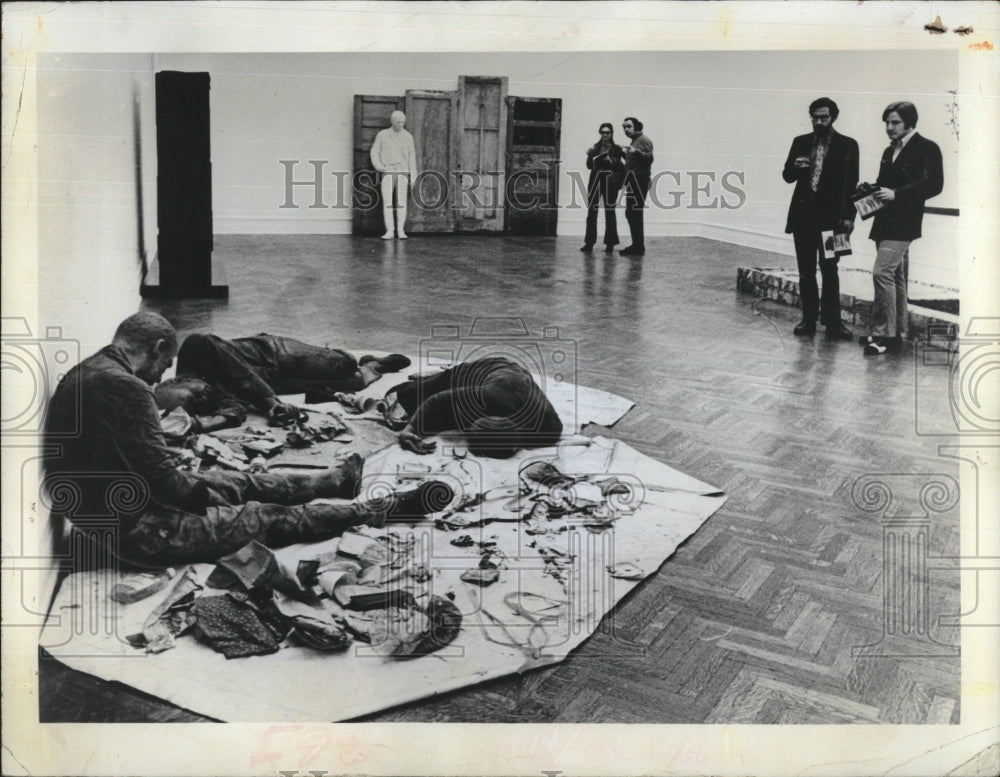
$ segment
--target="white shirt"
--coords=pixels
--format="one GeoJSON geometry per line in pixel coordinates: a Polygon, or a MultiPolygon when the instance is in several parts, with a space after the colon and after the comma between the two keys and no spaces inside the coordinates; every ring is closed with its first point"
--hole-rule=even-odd
{"type": "Polygon", "coordinates": [[[892,158],[892,162],[895,162],[902,149],[915,132],[915,128],[911,128],[906,134],[899,139],[898,143],[895,143],[892,158]]]}
{"type": "Polygon", "coordinates": [[[377,133],[370,152],[372,162],[376,170],[383,172],[409,172],[414,179],[417,174],[416,157],[414,141],[411,133],[404,129],[397,131],[390,127],[382,130],[377,133]]]}

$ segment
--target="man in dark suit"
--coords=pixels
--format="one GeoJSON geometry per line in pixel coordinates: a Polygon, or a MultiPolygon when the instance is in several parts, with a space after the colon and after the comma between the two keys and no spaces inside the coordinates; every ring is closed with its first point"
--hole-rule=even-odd
{"type": "Polygon", "coordinates": [[[916,133],[917,109],[911,102],[892,102],[884,111],[882,117],[890,144],[882,155],[874,198],[884,206],[875,213],[870,238],[876,242],[877,254],[873,269],[874,299],[871,315],[871,335],[862,339],[866,356],[900,352],[908,320],[907,295],[909,243],[920,237],[925,201],[939,194],[943,188],[943,160],[938,145],[916,133]]]}
{"type": "Polygon", "coordinates": [[[810,336],[815,335],[817,317],[826,326],[826,336],[851,340],[854,334],[841,322],[838,265],[839,258],[825,259],[821,232],[830,230],[849,235],[853,229],[855,210],[850,198],[858,182],[859,153],[857,141],[833,131],[833,125],[840,113],[836,104],[831,98],[821,97],[808,106],[814,132],[794,139],[783,169],[783,177],[786,182],[796,184],[788,214],[785,232],[793,234],[800,280],[800,293],[803,313],[802,320],[794,329],[795,335],[810,336]],[[817,260],[822,277],[822,307],[816,280],[817,260]]]}

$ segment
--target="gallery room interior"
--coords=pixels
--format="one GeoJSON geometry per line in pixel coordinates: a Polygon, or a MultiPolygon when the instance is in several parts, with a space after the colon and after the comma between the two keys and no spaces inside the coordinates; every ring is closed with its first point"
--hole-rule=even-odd
{"type": "MultiPolygon", "coordinates": [[[[555,622],[533,610],[526,630],[502,629],[481,605],[491,588],[455,583],[464,629],[514,646],[495,662],[444,653],[372,669],[371,684],[400,682],[396,693],[366,699],[365,661],[351,665],[358,699],[317,713],[320,720],[473,722],[958,724],[961,720],[958,482],[976,471],[948,402],[958,312],[958,57],[952,52],[714,52],[230,54],[44,54],[36,62],[39,320],[86,358],[110,342],[119,321],[139,310],[161,313],[183,338],[199,332],[232,339],[264,332],[361,354],[400,353],[422,367],[445,331],[456,359],[517,350],[526,341],[540,358],[531,372],[584,390],[564,431],[581,448],[633,451],[637,467],[617,474],[643,479],[650,521],[665,520],[697,483],[688,529],[672,535],[632,577],[612,571],[588,622],[559,645],[534,644],[530,626],[555,622]],[[922,237],[910,249],[911,330],[900,354],[866,358],[857,342],[792,335],[799,316],[793,239],[783,231],[792,189],[780,176],[792,137],[810,132],[808,104],[822,95],[838,102],[837,131],[858,140],[860,180],[874,182],[886,141],[881,111],[893,100],[912,100],[921,112],[917,130],[943,150],[945,190],[928,204],[922,237]],[[630,227],[618,205],[619,246],[584,252],[586,153],[606,121],[622,145],[624,118],[637,117],[654,145],[653,174],[661,173],[645,212],[645,254],[625,256],[630,227]],[[386,240],[367,151],[393,110],[405,111],[421,171],[438,170],[409,210],[408,239],[386,240]],[[167,203],[163,181],[197,152],[194,125],[158,116],[164,73],[201,74],[207,110],[198,125],[209,165],[199,184],[182,184],[167,203]],[[180,248],[164,240],[171,218],[194,203],[207,218],[201,233],[182,222],[180,248]],[[627,399],[619,414],[590,416],[583,397],[627,399]],[[509,207],[514,178],[532,207],[509,207]],[[371,207],[358,200],[370,182],[371,207]]],[[[118,641],[120,661],[87,663],[66,639],[75,604],[58,597],[38,654],[38,714],[41,722],[258,720],[251,691],[239,704],[224,698],[233,688],[185,685],[182,640],[220,659],[185,635],[172,652],[146,654],[118,641]]],[[[874,247],[860,218],[841,264],[843,321],[858,337],[867,333],[874,247]]],[[[210,664],[234,678],[284,676],[278,654],[210,664]]],[[[50,597],[78,566],[65,556],[42,575],[50,597]]],[[[482,526],[481,543],[509,528],[500,519],[482,526]]],[[[314,650],[296,672],[327,672],[314,650]]],[[[619,552],[648,540],[624,528],[619,552]]],[[[391,374],[370,387],[374,398],[396,385],[391,374]]],[[[459,447],[453,457],[492,467],[459,447]]],[[[587,554],[571,548],[556,553],[582,562],[587,554]]],[[[286,719],[306,720],[302,699],[286,719]]],[[[598,533],[571,530],[588,542],[598,533]]]]}

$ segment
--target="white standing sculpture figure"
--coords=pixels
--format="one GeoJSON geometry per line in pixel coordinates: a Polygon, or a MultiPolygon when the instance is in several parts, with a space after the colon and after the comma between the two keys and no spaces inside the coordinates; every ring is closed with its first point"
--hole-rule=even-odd
{"type": "Polygon", "coordinates": [[[404,112],[396,110],[390,116],[391,126],[378,132],[374,140],[370,154],[374,168],[381,174],[381,192],[383,204],[383,214],[386,231],[382,239],[389,240],[396,236],[400,239],[408,238],[404,229],[407,213],[407,203],[410,180],[415,178],[417,174],[415,146],[412,134],[404,129],[406,118],[404,112]],[[395,223],[393,209],[393,195],[395,191],[397,205],[395,223]]]}

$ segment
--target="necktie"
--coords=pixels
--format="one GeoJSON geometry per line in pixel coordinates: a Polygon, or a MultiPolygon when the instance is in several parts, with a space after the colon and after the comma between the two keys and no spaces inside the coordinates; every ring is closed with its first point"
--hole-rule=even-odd
{"type": "Polygon", "coordinates": [[[827,149],[828,144],[823,141],[819,141],[816,147],[814,165],[811,180],[811,188],[813,192],[817,191],[819,181],[821,176],[823,163],[827,149]]]}

